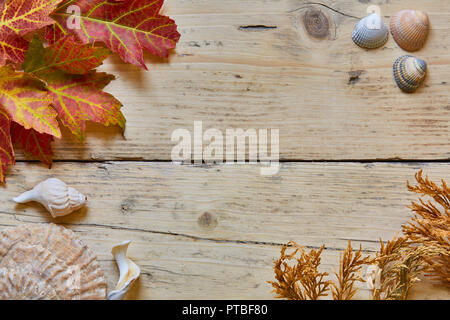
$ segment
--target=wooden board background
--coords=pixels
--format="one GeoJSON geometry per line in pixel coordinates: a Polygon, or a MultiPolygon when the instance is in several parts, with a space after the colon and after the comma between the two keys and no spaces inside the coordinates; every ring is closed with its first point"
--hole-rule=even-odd
{"type": "MultiPolygon", "coordinates": [[[[447,1],[392,0],[384,1],[349,0],[312,2],[296,0],[167,0],[163,11],[177,20],[182,39],[168,62],[148,57],[149,73],[124,63],[114,56],[101,69],[119,77],[107,89],[124,103],[123,111],[127,119],[127,131],[90,125],[87,142],[82,145],[65,132],[64,139],[55,143],[56,160],[52,171],[18,153],[18,164],[11,169],[1,195],[0,225],[4,227],[29,222],[51,221],[61,223],[77,232],[97,253],[111,289],[117,277],[117,271],[109,251],[112,245],[126,239],[133,240],[129,255],[143,268],[142,278],[127,298],[136,299],[226,298],[237,299],[273,299],[267,280],[272,280],[272,261],[278,257],[281,245],[292,239],[311,248],[326,244],[323,267],[328,272],[337,266],[339,255],[349,239],[369,253],[377,249],[379,236],[389,240],[412,213],[405,207],[416,197],[406,191],[406,184],[421,167],[434,179],[450,179],[449,147],[450,85],[450,12],[447,1]],[[283,162],[279,175],[262,177],[257,165],[180,166],[170,163],[172,131],[179,128],[193,129],[193,121],[203,120],[204,128],[280,129],[280,156],[283,162]],[[404,53],[391,38],[385,47],[372,51],[362,50],[352,43],[350,36],[358,17],[363,17],[369,4],[379,4],[385,22],[398,10],[412,7],[427,11],[431,20],[431,32],[425,48],[415,54],[429,62],[429,73],[425,84],[415,95],[401,93],[394,83],[391,70],[394,60],[404,53]],[[16,205],[9,199],[49,176],[59,177],[89,196],[89,208],[55,221],[38,205],[16,205]],[[313,23],[305,25],[305,17],[313,23]]],[[[449,291],[425,280],[412,294],[411,298],[450,298],[449,291]]],[[[368,298],[363,284],[357,298],[368,298]]]]}

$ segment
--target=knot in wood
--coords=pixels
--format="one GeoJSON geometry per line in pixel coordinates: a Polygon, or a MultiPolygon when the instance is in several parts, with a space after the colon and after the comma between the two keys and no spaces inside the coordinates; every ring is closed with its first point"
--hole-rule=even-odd
{"type": "Polygon", "coordinates": [[[330,26],[328,18],[322,11],[315,9],[310,9],[305,12],[303,19],[303,23],[308,34],[314,38],[319,39],[323,39],[328,37],[330,30],[330,26]]]}
{"type": "Polygon", "coordinates": [[[215,215],[211,213],[207,212],[204,212],[198,219],[198,221],[197,221],[200,227],[207,230],[212,230],[216,228],[218,224],[218,221],[215,215]]]}

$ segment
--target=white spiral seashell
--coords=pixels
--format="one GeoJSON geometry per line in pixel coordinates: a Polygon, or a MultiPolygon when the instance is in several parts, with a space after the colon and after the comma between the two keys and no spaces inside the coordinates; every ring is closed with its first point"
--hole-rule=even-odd
{"type": "Polygon", "coordinates": [[[140,268],[136,265],[133,261],[126,257],[127,250],[129,245],[132,241],[125,241],[117,245],[112,248],[112,253],[115,259],[120,271],[120,276],[117,284],[115,290],[111,291],[107,296],[108,300],[121,300],[125,295],[133,284],[139,277],[141,272],[140,268]]]}
{"type": "Polygon", "coordinates": [[[389,31],[386,25],[378,14],[374,13],[360,20],[357,24],[352,34],[352,39],[355,44],[363,48],[369,49],[373,49],[378,48],[382,46],[387,42],[389,35],[389,31]]]}
{"type": "Polygon", "coordinates": [[[36,185],[32,190],[28,191],[13,199],[17,203],[24,203],[32,201],[36,201],[42,204],[51,214],[54,218],[64,216],[69,214],[85,205],[87,198],[75,189],[66,185],[63,181],[55,178],[50,178],[36,185]]]}

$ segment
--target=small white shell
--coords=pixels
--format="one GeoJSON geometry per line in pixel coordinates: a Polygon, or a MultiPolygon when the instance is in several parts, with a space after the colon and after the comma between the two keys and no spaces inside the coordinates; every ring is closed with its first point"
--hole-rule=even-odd
{"type": "Polygon", "coordinates": [[[368,288],[372,290],[375,289],[380,289],[380,285],[381,277],[382,270],[376,265],[369,265],[366,271],[366,283],[368,288]]]}
{"type": "Polygon", "coordinates": [[[28,191],[13,199],[17,203],[24,203],[32,201],[36,201],[42,204],[51,214],[54,218],[67,215],[85,205],[87,198],[75,189],[66,185],[63,181],[55,178],[50,178],[36,185],[32,190],[28,191]]]}
{"type": "Polygon", "coordinates": [[[369,49],[373,49],[378,48],[382,46],[387,42],[389,35],[389,31],[386,25],[378,14],[374,13],[360,20],[357,24],[352,34],[352,39],[355,44],[363,48],[369,49]]]}
{"type": "Polygon", "coordinates": [[[108,300],[121,300],[125,295],[134,282],[139,278],[140,274],[140,269],[133,261],[126,257],[127,250],[129,245],[132,241],[125,241],[113,247],[111,251],[115,259],[120,271],[120,276],[117,284],[115,290],[111,291],[108,295],[108,300]]]}

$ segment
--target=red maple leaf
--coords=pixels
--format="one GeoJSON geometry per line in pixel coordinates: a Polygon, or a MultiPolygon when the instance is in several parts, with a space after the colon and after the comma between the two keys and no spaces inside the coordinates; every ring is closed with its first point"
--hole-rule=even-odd
{"type": "Polygon", "coordinates": [[[11,121],[9,116],[5,109],[0,105],[0,182],[3,183],[5,182],[5,176],[6,166],[10,164],[15,164],[14,156],[14,152],[12,146],[10,131],[10,125],[11,121]]]}
{"type": "Polygon", "coordinates": [[[174,48],[180,37],[175,22],[167,16],[160,15],[160,10],[165,0],[138,0],[130,1],[96,0],[89,1],[85,0],[66,0],[52,16],[58,23],[52,27],[52,32],[47,32],[47,38],[51,41],[61,37],[61,35],[74,32],[83,43],[103,42],[114,52],[118,54],[124,61],[146,68],[143,56],[143,48],[153,54],[162,57],[168,57],[169,50],[174,48]],[[67,12],[67,7],[77,5],[81,10],[81,15],[74,18],[79,20],[80,28],[68,29],[67,22],[71,15],[67,12]]]}
{"type": "Polygon", "coordinates": [[[85,132],[85,121],[91,121],[106,125],[114,125],[125,126],[125,119],[120,110],[122,104],[111,95],[101,90],[115,77],[104,73],[98,73],[94,71],[89,71],[89,67],[94,67],[100,64],[106,56],[98,51],[104,48],[95,48],[90,45],[82,50],[74,49],[79,52],[78,58],[88,62],[78,63],[77,59],[61,58],[60,47],[65,47],[58,42],[49,48],[44,48],[40,39],[36,36],[32,42],[23,66],[25,71],[34,75],[46,82],[48,91],[53,100],[52,104],[63,124],[75,135],[81,140],[84,140],[85,132]],[[60,70],[72,71],[80,73],[90,72],[82,75],[69,74],[60,70]]]}
{"type": "Polygon", "coordinates": [[[105,73],[92,72],[88,75],[66,79],[60,79],[54,78],[50,80],[48,88],[54,99],[53,105],[59,116],[63,124],[75,135],[83,142],[85,134],[85,121],[91,121],[102,124],[106,126],[113,125],[118,125],[123,128],[125,127],[125,119],[123,115],[120,111],[122,104],[111,95],[101,90],[115,77],[105,73]]]}
{"type": "Polygon", "coordinates": [[[54,11],[61,0],[2,0],[0,3],[0,11],[2,14],[0,21],[0,66],[5,65],[6,61],[9,60],[15,63],[22,63],[24,59],[26,50],[28,49],[28,42],[22,38],[23,35],[54,23],[54,22],[49,16],[52,11],[54,11]]]}
{"type": "Polygon", "coordinates": [[[52,161],[53,152],[50,144],[54,141],[54,137],[50,135],[46,134],[42,134],[32,129],[26,129],[22,126],[12,121],[11,126],[11,131],[12,143],[16,143],[20,144],[25,153],[25,154],[35,156],[44,163],[51,167],[52,161]]]}
{"type": "Polygon", "coordinates": [[[145,50],[159,57],[168,57],[169,51],[174,48],[180,37],[175,22],[170,18],[159,14],[164,0],[0,0],[1,17],[0,22],[0,182],[4,182],[6,166],[15,162],[12,143],[17,143],[23,148],[25,153],[39,158],[44,163],[51,165],[53,153],[51,145],[55,137],[62,137],[57,118],[74,134],[82,141],[85,135],[86,121],[91,121],[106,125],[118,125],[124,129],[125,119],[121,111],[122,104],[111,95],[102,90],[115,76],[94,71],[112,51],[118,54],[124,61],[146,68],[143,55],[145,50]],[[23,37],[44,27],[49,45],[45,47],[37,31],[31,43],[23,37]],[[70,12],[70,8],[80,8],[80,15],[74,17],[70,12]],[[79,27],[72,28],[69,20],[79,23],[79,27]],[[22,64],[23,72],[17,69],[22,64]],[[13,63],[6,65],[8,61],[13,63]]]}
{"type": "MultiPolygon", "coordinates": [[[[79,43],[74,35],[67,35],[60,39],[55,43],[44,51],[42,51],[44,62],[43,60],[41,68],[49,70],[52,68],[56,68],[70,74],[86,74],[101,65],[104,60],[109,56],[110,52],[108,49],[101,47],[96,47],[91,44],[83,44],[79,43]]],[[[36,73],[42,70],[35,70],[36,73]]]]}

